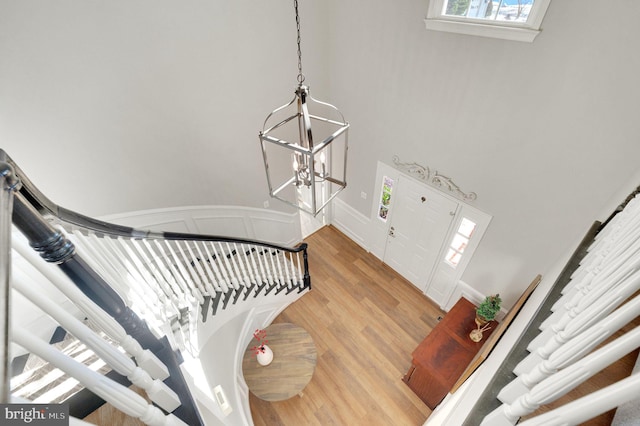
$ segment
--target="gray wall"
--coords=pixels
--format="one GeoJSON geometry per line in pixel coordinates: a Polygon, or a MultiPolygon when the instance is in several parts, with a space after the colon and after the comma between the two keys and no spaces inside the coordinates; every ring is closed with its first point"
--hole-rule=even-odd
{"type": "MultiPolygon", "coordinates": [[[[212,204],[262,207],[268,195],[258,136],[267,113],[291,100],[297,84],[296,28],[292,1],[184,1],[164,0],[108,1],[62,0],[21,1],[0,0],[0,146],[10,154],[43,191],[58,203],[93,216],[160,207],[212,204]]],[[[325,44],[319,36],[327,22],[324,3],[311,2],[300,6],[303,19],[304,70],[313,88],[326,92],[325,44]]]]}
{"type": "Polygon", "coordinates": [[[388,162],[395,153],[403,160],[418,162],[453,178],[462,189],[479,194],[474,205],[495,217],[462,280],[485,293],[501,291],[512,302],[537,273],[544,273],[557,257],[573,248],[594,220],[602,218],[602,211],[610,212],[627,194],[611,202],[609,197],[623,186],[630,191],[632,175],[638,170],[640,122],[638,118],[640,59],[638,52],[640,2],[626,1],[614,4],[589,0],[552,0],[543,24],[543,31],[532,44],[430,31],[423,27],[428,2],[421,0],[397,2],[332,1],[331,62],[332,99],[351,123],[350,182],[341,199],[368,216],[371,198],[362,200],[359,192],[371,190],[377,159],[388,162]]]}
{"type": "MultiPolygon", "coordinates": [[[[640,63],[638,52],[640,2],[628,0],[611,5],[593,0],[552,0],[539,37],[531,44],[428,31],[424,27],[426,0],[393,2],[354,0],[302,1],[303,64],[313,96],[337,105],[351,124],[349,186],[340,198],[368,217],[372,195],[364,201],[359,192],[371,192],[377,160],[389,162],[394,153],[406,161],[417,161],[453,178],[463,190],[479,194],[474,205],[495,217],[463,280],[483,293],[501,292],[510,302],[538,272],[542,273],[579,240],[592,221],[615,207],[616,196],[631,188],[640,151],[638,111],[640,63]]],[[[291,99],[296,82],[295,26],[291,1],[154,1],[0,0],[0,143],[42,190],[59,204],[92,215],[185,205],[232,204],[259,207],[268,199],[257,135],[268,112],[291,99]]],[[[279,202],[271,201],[272,208],[286,210],[279,202]]]]}

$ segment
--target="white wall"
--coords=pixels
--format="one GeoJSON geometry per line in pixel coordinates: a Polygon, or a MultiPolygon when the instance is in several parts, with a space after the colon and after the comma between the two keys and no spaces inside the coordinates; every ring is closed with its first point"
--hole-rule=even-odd
{"type": "MultiPolygon", "coordinates": [[[[156,208],[192,205],[241,205],[261,208],[269,196],[257,135],[268,112],[290,101],[297,84],[296,25],[292,1],[219,1],[218,0],[179,2],[172,0],[103,1],[59,0],[54,2],[33,0],[18,1],[0,0],[0,144],[42,191],[60,205],[94,216],[156,208]]],[[[327,85],[324,69],[325,49],[318,34],[326,29],[324,2],[301,3],[304,70],[313,94],[321,99],[327,85]]],[[[271,200],[271,206],[284,211],[286,206],[271,200]]]]}
{"type": "MultiPolygon", "coordinates": [[[[302,1],[303,66],[313,96],[337,105],[351,124],[348,187],[340,197],[354,210],[368,216],[373,194],[363,201],[360,191],[370,192],[378,159],[388,163],[393,155],[429,166],[454,179],[464,191],[478,192],[477,207],[495,218],[462,279],[482,293],[500,292],[509,304],[533,278],[578,241],[592,221],[619,201],[610,199],[635,174],[640,124],[638,117],[640,58],[637,53],[639,1],[612,5],[592,0],[552,0],[540,36],[531,44],[429,31],[423,27],[428,1],[378,2],[357,1],[302,1]]],[[[292,2],[283,0],[234,2],[217,0],[182,2],[159,0],[92,2],[78,0],[0,0],[0,143],[42,190],[58,204],[93,216],[155,208],[210,204],[260,207],[268,197],[257,136],[266,114],[292,97],[297,73],[292,2]]],[[[285,206],[272,199],[271,207],[286,211],[285,206]]]]}
{"type": "Polygon", "coordinates": [[[603,219],[601,211],[610,212],[620,200],[609,199],[636,172],[640,150],[637,105],[640,94],[640,58],[636,53],[640,32],[636,17],[640,14],[640,2],[616,3],[576,0],[552,0],[543,24],[543,30],[533,44],[429,31],[424,28],[427,0],[397,2],[335,1],[331,3],[332,86],[331,99],[351,122],[349,187],[339,197],[359,212],[368,216],[374,193],[363,201],[360,191],[370,192],[378,159],[388,163],[395,153],[404,161],[421,163],[453,178],[463,191],[478,193],[477,207],[495,216],[462,280],[484,293],[500,292],[508,303],[513,302],[537,273],[544,273],[564,251],[572,249],[595,219],[603,219]]]}

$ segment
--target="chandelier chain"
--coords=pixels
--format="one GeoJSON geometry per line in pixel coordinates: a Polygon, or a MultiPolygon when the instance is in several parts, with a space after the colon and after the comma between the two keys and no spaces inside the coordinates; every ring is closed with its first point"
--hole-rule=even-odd
{"type": "Polygon", "coordinates": [[[300,85],[304,82],[305,78],[302,72],[302,62],[301,47],[300,24],[300,19],[298,11],[298,0],[294,0],[294,5],[296,22],[297,36],[297,44],[298,66],[298,73],[297,80],[300,85]]]}

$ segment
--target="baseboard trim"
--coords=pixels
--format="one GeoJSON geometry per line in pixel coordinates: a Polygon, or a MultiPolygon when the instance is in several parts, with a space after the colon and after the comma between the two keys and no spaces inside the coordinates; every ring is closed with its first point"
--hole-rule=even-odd
{"type": "MultiPolygon", "coordinates": [[[[484,300],[487,295],[481,293],[463,281],[462,280],[458,280],[445,307],[442,307],[447,313],[462,296],[476,305],[480,304],[484,300]]],[[[503,306],[500,311],[496,316],[496,320],[501,321],[507,313],[503,306]]]]}

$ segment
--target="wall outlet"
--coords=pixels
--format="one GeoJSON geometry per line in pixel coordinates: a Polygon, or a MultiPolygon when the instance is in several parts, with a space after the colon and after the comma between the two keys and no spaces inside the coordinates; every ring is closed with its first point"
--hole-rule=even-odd
{"type": "Polygon", "coordinates": [[[264,208],[268,208],[269,206],[269,202],[268,200],[263,202],[263,206],[264,208]]]}
{"type": "Polygon", "coordinates": [[[360,195],[362,199],[367,199],[367,193],[363,191],[362,190],[360,195]]]}

